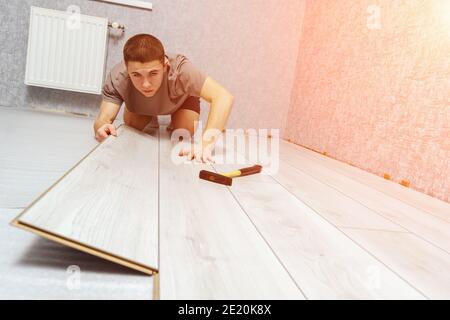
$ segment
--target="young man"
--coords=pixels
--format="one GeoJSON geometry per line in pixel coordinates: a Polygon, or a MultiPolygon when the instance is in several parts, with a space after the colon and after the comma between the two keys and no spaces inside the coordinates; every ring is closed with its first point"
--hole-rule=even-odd
{"type": "Polygon", "coordinates": [[[199,120],[200,106],[200,97],[210,103],[210,110],[201,143],[194,146],[185,148],[180,152],[182,156],[186,155],[189,160],[195,159],[203,162],[212,161],[211,154],[218,135],[206,133],[223,131],[233,104],[234,98],[227,90],[214,80],[196,68],[184,55],[165,53],[162,43],[154,36],[147,34],[139,34],[130,38],[126,43],[123,50],[124,60],[113,67],[106,80],[102,92],[102,101],[99,114],[94,124],[95,137],[100,143],[109,135],[117,135],[113,122],[117,115],[123,102],[125,102],[124,119],[125,124],[142,131],[150,122],[157,122],[157,115],[171,114],[171,123],[168,129],[187,129],[192,136],[195,130],[194,123],[199,120]]]}

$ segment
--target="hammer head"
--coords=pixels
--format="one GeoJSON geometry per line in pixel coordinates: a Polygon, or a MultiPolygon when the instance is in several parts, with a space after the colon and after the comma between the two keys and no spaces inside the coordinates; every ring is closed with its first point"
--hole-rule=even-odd
{"type": "Polygon", "coordinates": [[[225,185],[231,186],[232,184],[232,178],[221,175],[214,172],[209,171],[205,170],[201,170],[199,173],[199,178],[202,179],[213,182],[225,185]]]}

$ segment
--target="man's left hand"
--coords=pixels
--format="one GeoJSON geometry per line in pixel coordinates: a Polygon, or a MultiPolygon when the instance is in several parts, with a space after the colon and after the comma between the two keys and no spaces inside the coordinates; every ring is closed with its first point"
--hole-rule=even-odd
{"type": "Polygon", "coordinates": [[[187,156],[187,160],[191,161],[191,160],[195,159],[197,162],[208,163],[214,163],[214,160],[212,156],[212,151],[214,150],[214,146],[211,144],[202,144],[195,143],[191,144],[187,144],[180,150],[179,155],[182,156],[187,156]]]}

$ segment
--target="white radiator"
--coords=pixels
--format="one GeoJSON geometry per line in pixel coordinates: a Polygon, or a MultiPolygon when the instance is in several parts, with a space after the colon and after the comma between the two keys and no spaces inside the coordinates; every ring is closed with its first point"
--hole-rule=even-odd
{"type": "Polygon", "coordinates": [[[101,93],[103,81],[107,48],[108,20],[104,18],[95,17],[36,7],[31,6],[25,78],[25,84],[30,85],[97,94],[101,93]]]}

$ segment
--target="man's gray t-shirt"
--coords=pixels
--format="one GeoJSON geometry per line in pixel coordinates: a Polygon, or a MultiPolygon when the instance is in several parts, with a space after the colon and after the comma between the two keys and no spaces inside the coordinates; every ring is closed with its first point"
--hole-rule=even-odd
{"type": "Polygon", "coordinates": [[[184,102],[190,96],[200,97],[200,93],[207,76],[193,65],[184,55],[167,53],[165,56],[169,63],[167,69],[164,73],[161,85],[157,92],[151,97],[146,97],[135,88],[127,72],[125,62],[122,61],[114,66],[109,73],[105,81],[102,91],[102,99],[120,105],[124,102],[128,110],[134,113],[153,116],[170,114],[176,111],[184,102]]]}

